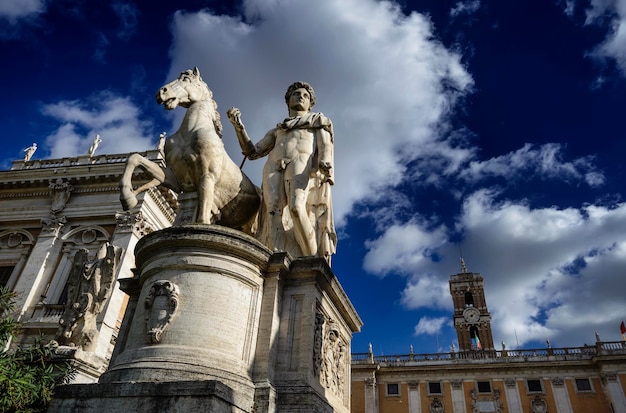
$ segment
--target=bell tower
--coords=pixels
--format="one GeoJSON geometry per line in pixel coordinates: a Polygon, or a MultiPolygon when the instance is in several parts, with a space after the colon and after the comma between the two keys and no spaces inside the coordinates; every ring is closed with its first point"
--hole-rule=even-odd
{"type": "Polygon", "coordinates": [[[453,318],[459,344],[460,351],[479,350],[495,350],[493,342],[491,327],[491,316],[488,310],[485,298],[484,287],[484,280],[480,273],[476,273],[468,272],[463,259],[461,257],[461,272],[455,275],[450,276],[449,285],[454,307],[454,313],[453,318]]]}

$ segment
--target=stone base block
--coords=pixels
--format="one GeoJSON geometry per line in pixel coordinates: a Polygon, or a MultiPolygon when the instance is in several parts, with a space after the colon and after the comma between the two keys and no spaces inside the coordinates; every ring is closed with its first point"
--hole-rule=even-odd
{"type": "Polygon", "coordinates": [[[239,399],[229,387],[218,381],[185,381],[176,382],[152,383],[148,382],[136,383],[110,383],[71,385],[57,387],[53,401],[49,411],[82,413],[83,412],[201,412],[224,413],[246,413],[252,411],[252,406],[237,404],[245,401],[239,399]]]}

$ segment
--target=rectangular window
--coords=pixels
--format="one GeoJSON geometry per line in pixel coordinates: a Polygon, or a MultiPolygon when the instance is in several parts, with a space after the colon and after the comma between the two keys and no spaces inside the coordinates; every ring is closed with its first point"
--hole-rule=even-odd
{"type": "Polygon", "coordinates": [[[442,394],[441,382],[428,382],[428,386],[429,394],[442,394]]]}
{"type": "Polygon", "coordinates": [[[491,393],[491,386],[489,381],[478,381],[477,384],[478,392],[481,393],[491,393]]]}
{"type": "Polygon", "coordinates": [[[589,392],[593,391],[590,380],[587,378],[583,378],[581,379],[577,378],[576,380],[575,378],[576,387],[578,392],[589,392]]]}
{"type": "Polygon", "coordinates": [[[399,384],[397,383],[387,383],[387,395],[390,396],[398,396],[400,395],[400,391],[399,384]]]}
{"type": "Polygon", "coordinates": [[[528,392],[530,393],[539,392],[543,392],[543,390],[541,380],[537,379],[529,379],[527,380],[527,384],[528,392]]]}

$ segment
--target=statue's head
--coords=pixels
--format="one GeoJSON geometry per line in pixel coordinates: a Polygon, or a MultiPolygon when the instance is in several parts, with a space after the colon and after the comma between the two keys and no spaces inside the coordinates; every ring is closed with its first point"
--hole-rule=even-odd
{"type": "Polygon", "coordinates": [[[306,82],[299,81],[290,85],[285,95],[285,102],[289,107],[289,100],[292,93],[296,90],[302,88],[306,89],[310,96],[310,108],[314,107],[316,100],[314,90],[310,84],[306,82]]]}

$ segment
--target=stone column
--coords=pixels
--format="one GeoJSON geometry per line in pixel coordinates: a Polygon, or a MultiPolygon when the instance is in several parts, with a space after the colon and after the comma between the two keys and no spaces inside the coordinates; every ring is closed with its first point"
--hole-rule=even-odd
{"type": "Polygon", "coordinates": [[[273,254],[267,270],[263,291],[263,296],[261,306],[260,323],[256,348],[256,356],[253,380],[256,386],[255,401],[256,413],[262,413],[275,412],[277,395],[275,384],[275,368],[278,350],[277,342],[280,326],[280,311],[282,304],[282,279],[289,266],[289,260],[286,254],[273,254]]]}
{"type": "Polygon", "coordinates": [[[508,410],[511,413],[523,413],[517,382],[515,379],[509,378],[504,380],[506,397],[508,410]]]}
{"type": "Polygon", "coordinates": [[[573,411],[567,390],[564,381],[563,377],[551,377],[551,384],[557,408],[557,413],[573,413],[573,411]]]}
{"type": "Polygon", "coordinates": [[[465,401],[463,389],[463,380],[450,380],[451,387],[453,408],[453,413],[464,413],[466,409],[465,406],[465,401]]]}
{"type": "Polygon", "coordinates": [[[419,388],[419,382],[408,382],[409,393],[408,397],[409,403],[409,413],[420,413],[421,401],[420,393],[419,388]]]}
{"type": "Polygon", "coordinates": [[[365,382],[365,413],[378,413],[379,409],[378,410],[377,384],[375,376],[374,377],[368,378],[365,382]]]}
{"type": "Polygon", "coordinates": [[[624,394],[623,390],[620,384],[617,373],[613,372],[606,372],[602,374],[602,381],[609,399],[613,407],[613,413],[626,413],[626,398],[624,394]]]}
{"type": "Polygon", "coordinates": [[[54,217],[44,221],[44,225],[20,276],[13,289],[18,294],[15,307],[18,317],[18,321],[26,321],[22,318],[28,310],[41,300],[40,296],[43,292],[48,280],[54,273],[55,267],[61,251],[62,241],[60,237],[62,229],[65,223],[65,217],[58,218],[54,217]]]}

